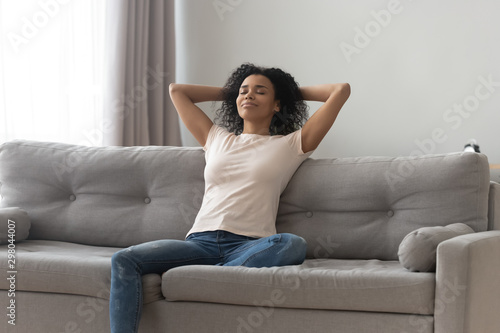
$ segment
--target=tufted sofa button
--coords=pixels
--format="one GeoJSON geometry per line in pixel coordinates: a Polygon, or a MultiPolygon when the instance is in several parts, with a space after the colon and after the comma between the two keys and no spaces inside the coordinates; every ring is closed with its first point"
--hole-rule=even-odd
{"type": "Polygon", "coordinates": [[[305,216],[309,218],[313,216],[313,213],[310,211],[309,211],[305,213],[305,216]]]}
{"type": "Polygon", "coordinates": [[[148,204],[152,201],[151,200],[149,197],[146,197],[144,200],[145,203],[148,204]]]}
{"type": "Polygon", "coordinates": [[[391,210],[390,209],[387,213],[388,218],[389,217],[392,217],[394,214],[395,213],[391,210]]]}
{"type": "Polygon", "coordinates": [[[70,202],[71,201],[75,201],[76,200],[76,196],[73,194],[72,193],[69,197],[70,202]]]}

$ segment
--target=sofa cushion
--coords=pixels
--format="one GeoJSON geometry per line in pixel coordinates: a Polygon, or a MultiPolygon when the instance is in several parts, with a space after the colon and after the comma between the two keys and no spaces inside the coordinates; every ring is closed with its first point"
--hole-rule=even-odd
{"type": "Polygon", "coordinates": [[[435,271],[436,267],[436,253],[438,245],[444,241],[462,235],[475,232],[472,228],[462,223],[457,223],[446,226],[426,227],[415,230],[410,233],[404,238],[399,247],[398,254],[400,262],[404,267],[413,272],[424,272],[435,271]]]}
{"type": "Polygon", "coordinates": [[[0,244],[6,244],[14,242],[19,242],[28,238],[31,225],[31,222],[27,212],[17,207],[9,207],[7,208],[0,208],[0,244]]]}
{"type": "Polygon", "coordinates": [[[434,309],[435,273],[416,274],[408,271],[396,261],[385,262],[377,260],[357,260],[311,259],[298,266],[291,266],[264,268],[230,267],[218,266],[185,266],[169,270],[163,275],[162,292],[168,301],[189,301],[290,308],[387,312],[425,314],[432,314],[434,309]]]}
{"type": "MultiPolygon", "coordinates": [[[[56,241],[28,240],[16,246],[16,268],[18,272],[16,279],[16,290],[26,291],[51,292],[94,296],[105,298],[109,291],[111,255],[119,249],[95,247],[56,241]]],[[[0,289],[5,289],[6,283],[2,280],[0,284],[0,289]]],[[[0,269],[4,269],[6,262],[2,260],[0,269]]]]}
{"type": "Polygon", "coordinates": [[[29,239],[55,240],[100,246],[123,247],[161,238],[184,239],[194,220],[201,204],[204,186],[203,171],[205,162],[202,149],[190,147],[88,147],[58,143],[50,143],[18,140],[0,145],[0,177],[2,199],[0,207],[17,206],[26,210],[30,216],[32,223],[29,239]]]}
{"type": "Polygon", "coordinates": [[[455,223],[465,223],[475,231],[487,231],[488,220],[489,165],[485,155],[459,152],[455,153],[406,157],[362,157],[309,160],[303,162],[282,194],[278,213],[277,232],[287,232],[300,235],[308,242],[308,258],[367,259],[398,260],[398,248],[405,235],[416,229],[429,226],[443,226],[455,223]]]}
{"type": "MultiPolygon", "coordinates": [[[[16,246],[16,291],[27,291],[84,295],[105,299],[109,299],[111,263],[111,256],[120,248],[100,247],[90,246],[56,241],[28,240],[16,246]]],[[[160,288],[161,279],[159,274],[149,274],[142,277],[143,287],[144,303],[148,303],[156,300],[163,299],[160,288]]],[[[0,260],[0,270],[8,272],[6,256],[0,260]]],[[[0,289],[9,290],[8,280],[4,278],[0,280],[0,289]]],[[[1,246],[0,252],[4,252],[5,246],[1,246]]]]}

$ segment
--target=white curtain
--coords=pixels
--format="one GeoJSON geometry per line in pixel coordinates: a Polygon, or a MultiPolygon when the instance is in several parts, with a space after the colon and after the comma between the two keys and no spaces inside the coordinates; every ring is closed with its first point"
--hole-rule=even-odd
{"type": "Polygon", "coordinates": [[[101,128],[103,118],[102,97],[105,0],[74,0],[70,1],[54,0],[24,0],[20,1],[0,0],[0,30],[1,34],[0,67],[0,142],[16,139],[25,139],[45,141],[54,141],[88,145],[101,145],[103,141],[101,128]]]}
{"type": "Polygon", "coordinates": [[[174,80],[175,53],[173,20],[173,0],[0,0],[0,143],[15,139],[63,142],[93,146],[106,145],[180,145],[179,124],[177,114],[171,104],[168,93],[168,83],[174,80]]]}

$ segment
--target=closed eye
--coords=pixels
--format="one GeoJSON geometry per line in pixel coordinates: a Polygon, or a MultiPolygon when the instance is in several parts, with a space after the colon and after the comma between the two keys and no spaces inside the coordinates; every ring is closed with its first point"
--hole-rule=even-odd
{"type": "MultiPolygon", "coordinates": [[[[266,92],[258,91],[255,93],[262,95],[266,94],[264,93],[266,92]]],[[[240,94],[243,94],[241,95],[246,94],[249,92],[245,91],[241,91],[240,94]]]]}

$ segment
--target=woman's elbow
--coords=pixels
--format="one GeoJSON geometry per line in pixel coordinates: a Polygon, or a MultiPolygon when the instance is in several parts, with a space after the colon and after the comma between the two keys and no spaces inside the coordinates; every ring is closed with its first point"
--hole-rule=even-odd
{"type": "Polygon", "coordinates": [[[349,97],[351,92],[350,84],[348,83],[339,83],[334,85],[335,88],[333,89],[331,93],[331,97],[344,99],[342,100],[346,101],[349,97]]]}
{"type": "Polygon", "coordinates": [[[170,83],[169,86],[169,93],[171,94],[177,91],[179,86],[177,83],[170,83]]]}
{"type": "Polygon", "coordinates": [[[351,92],[351,88],[349,83],[342,83],[340,87],[341,94],[347,98],[349,97],[351,92]]]}

